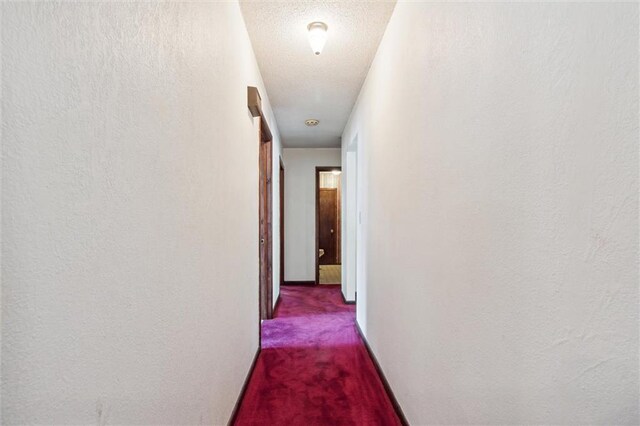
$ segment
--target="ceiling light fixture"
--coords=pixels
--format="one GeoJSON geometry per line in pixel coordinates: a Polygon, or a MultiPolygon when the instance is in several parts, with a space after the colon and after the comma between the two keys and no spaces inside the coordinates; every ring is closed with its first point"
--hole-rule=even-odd
{"type": "Polygon", "coordinates": [[[309,42],[312,48],[313,52],[318,56],[322,51],[327,39],[327,34],[328,26],[323,22],[316,21],[311,23],[307,26],[308,30],[308,34],[309,42]]]}
{"type": "Polygon", "coordinates": [[[306,126],[313,127],[318,125],[319,124],[319,120],[315,119],[308,119],[304,122],[306,126]]]}

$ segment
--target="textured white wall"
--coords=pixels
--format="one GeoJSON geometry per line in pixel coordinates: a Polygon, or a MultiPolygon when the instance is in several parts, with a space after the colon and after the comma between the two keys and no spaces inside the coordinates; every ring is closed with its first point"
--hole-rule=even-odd
{"type": "Polygon", "coordinates": [[[272,292],[273,296],[272,301],[274,307],[279,296],[280,286],[280,274],[284,273],[280,269],[280,190],[280,179],[279,168],[281,153],[281,148],[278,140],[276,147],[276,141],[274,141],[273,152],[272,195],[272,212],[273,216],[272,221],[272,284],[272,292]]]}
{"type": "Polygon", "coordinates": [[[2,424],[90,424],[226,424],[258,343],[257,128],[246,107],[246,85],[259,85],[268,115],[272,116],[238,5],[234,3],[74,2],[2,3],[2,113],[3,195],[2,214],[2,424]]]}
{"type": "Polygon", "coordinates": [[[341,201],[342,215],[342,237],[341,239],[342,249],[341,290],[346,301],[356,301],[356,268],[357,257],[356,253],[357,245],[357,146],[357,138],[352,143],[343,145],[342,154],[342,159],[344,171],[341,175],[342,180],[343,194],[341,201]]]}
{"type": "Polygon", "coordinates": [[[313,149],[297,148],[283,148],[283,155],[285,170],[285,281],[311,281],[315,279],[315,168],[322,166],[341,166],[341,148],[317,148],[313,149]]]}
{"type": "Polygon", "coordinates": [[[275,307],[279,296],[280,286],[280,274],[285,272],[280,270],[280,175],[279,171],[280,163],[280,159],[282,156],[282,147],[278,130],[271,108],[269,107],[269,118],[272,126],[276,126],[273,143],[272,164],[272,241],[272,285],[273,295],[272,302],[275,307]]]}
{"type": "Polygon", "coordinates": [[[359,167],[364,163],[363,201],[367,284],[366,317],[367,336],[411,424],[638,424],[638,4],[535,3],[531,4],[488,4],[398,3],[342,140],[346,144],[358,133],[359,167]]]}

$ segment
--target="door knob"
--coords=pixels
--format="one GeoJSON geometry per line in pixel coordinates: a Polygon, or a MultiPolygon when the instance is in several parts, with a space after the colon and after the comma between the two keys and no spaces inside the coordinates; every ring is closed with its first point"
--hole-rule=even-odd
{"type": "Polygon", "coordinates": [[[265,241],[264,238],[261,238],[260,241],[261,244],[264,244],[265,241]]]}
{"type": "Polygon", "coordinates": [[[330,229],[332,230],[329,232],[334,233],[334,229],[330,229]]]}

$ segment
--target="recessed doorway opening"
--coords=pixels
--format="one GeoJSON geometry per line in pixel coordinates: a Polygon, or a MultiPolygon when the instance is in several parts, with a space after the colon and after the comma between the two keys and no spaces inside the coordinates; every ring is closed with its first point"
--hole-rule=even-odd
{"type": "Polygon", "coordinates": [[[341,284],[342,269],[341,237],[341,167],[316,167],[316,284],[341,284]]]}

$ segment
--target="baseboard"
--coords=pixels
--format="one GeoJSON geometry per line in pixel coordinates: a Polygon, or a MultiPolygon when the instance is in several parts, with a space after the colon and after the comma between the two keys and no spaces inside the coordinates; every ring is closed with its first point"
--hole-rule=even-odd
{"type": "Polygon", "coordinates": [[[317,285],[315,281],[311,280],[312,281],[284,281],[284,285],[287,286],[313,286],[317,285]]]}
{"type": "Polygon", "coordinates": [[[239,395],[237,400],[234,406],[231,416],[227,425],[230,426],[234,425],[237,416],[249,382],[255,368],[257,360],[259,356],[261,348],[259,346],[258,348],[252,362],[248,373],[245,379],[239,395]]]}
{"type": "Polygon", "coordinates": [[[341,290],[341,294],[344,304],[356,304],[356,303],[355,299],[354,301],[347,301],[344,295],[341,290]]]}
{"type": "Polygon", "coordinates": [[[370,346],[359,325],[356,320],[355,324],[359,334],[370,357],[371,358],[384,387],[387,394],[393,406],[395,411],[401,422],[402,426],[408,426],[409,424],[383,372],[370,346]]]}

